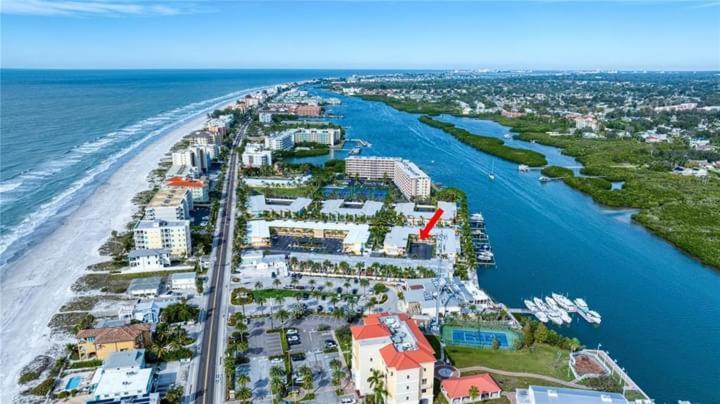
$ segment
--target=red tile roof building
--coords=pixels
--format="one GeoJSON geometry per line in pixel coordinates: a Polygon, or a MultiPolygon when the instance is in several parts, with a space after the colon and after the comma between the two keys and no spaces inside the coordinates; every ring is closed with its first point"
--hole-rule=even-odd
{"type": "Polygon", "coordinates": [[[478,396],[474,399],[477,401],[498,398],[501,396],[502,390],[488,373],[458,377],[454,377],[446,379],[441,382],[441,391],[450,404],[460,404],[472,401],[470,392],[473,386],[478,389],[478,396]]]}
{"type": "Polygon", "coordinates": [[[433,392],[435,358],[433,349],[413,319],[405,314],[395,314],[381,313],[368,315],[363,318],[363,325],[351,327],[352,341],[352,372],[356,387],[362,396],[372,394],[372,389],[368,380],[374,370],[381,371],[387,392],[386,403],[405,403],[432,402],[433,392]]]}

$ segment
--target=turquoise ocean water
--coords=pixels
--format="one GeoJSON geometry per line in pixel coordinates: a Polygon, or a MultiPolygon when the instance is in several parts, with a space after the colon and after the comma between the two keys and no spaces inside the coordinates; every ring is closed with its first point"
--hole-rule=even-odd
{"type": "Polygon", "coordinates": [[[1,136],[0,163],[0,266],[14,259],[52,231],[104,180],[138,151],[174,126],[205,112],[214,105],[232,100],[244,91],[270,85],[309,79],[353,74],[357,72],[317,70],[23,70],[3,69],[0,73],[1,98],[0,107],[1,136]]]}

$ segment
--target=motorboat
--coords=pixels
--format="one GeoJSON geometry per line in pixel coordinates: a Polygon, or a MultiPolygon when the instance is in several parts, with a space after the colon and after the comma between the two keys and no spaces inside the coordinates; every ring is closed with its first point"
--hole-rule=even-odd
{"type": "Polygon", "coordinates": [[[545,303],[539,298],[535,297],[533,300],[533,301],[539,310],[545,312],[549,311],[549,309],[545,303]]]}
{"type": "Polygon", "coordinates": [[[477,258],[482,261],[491,261],[494,259],[494,255],[492,252],[486,251],[481,251],[480,253],[479,251],[477,258]]]}
{"type": "Polygon", "coordinates": [[[529,170],[529,166],[524,164],[522,164],[518,166],[518,171],[521,172],[528,172],[529,170]]]}
{"type": "Polygon", "coordinates": [[[574,299],[575,306],[579,307],[577,308],[586,312],[589,311],[589,308],[585,300],[581,298],[578,298],[574,299]]]}
{"type": "Polygon", "coordinates": [[[538,311],[538,307],[530,300],[526,299],[523,301],[528,310],[533,311],[533,312],[538,311]]]}
{"type": "Polygon", "coordinates": [[[547,323],[549,321],[548,317],[544,312],[540,311],[534,311],[533,314],[537,319],[543,323],[547,323]]]}
{"type": "Polygon", "coordinates": [[[551,181],[552,180],[548,177],[544,176],[540,176],[538,179],[539,181],[544,183],[547,182],[551,181]]]}
{"type": "Polygon", "coordinates": [[[568,298],[560,294],[556,293],[552,293],[552,297],[557,303],[560,307],[570,312],[576,311],[578,309],[577,308],[573,302],[568,298]]]}

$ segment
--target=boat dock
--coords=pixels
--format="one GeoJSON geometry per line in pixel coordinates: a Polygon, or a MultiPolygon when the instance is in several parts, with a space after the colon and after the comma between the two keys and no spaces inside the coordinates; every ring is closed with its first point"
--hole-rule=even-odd
{"type": "Polygon", "coordinates": [[[472,242],[477,259],[478,265],[490,266],[495,265],[495,258],[485,226],[484,218],[481,213],[475,213],[470,216],[469,223],[471,231],[472,242]]]}
{"type": "Polygon", "coordinates": [[[511,313],[530,314],[534,316],[542,322],[546,322],[551,321],[558,325],[572,322],[571,314],[576,313],[584,320],[591,324],[599,324],[603,321],[601,315],[597,312],[590,309],[584,299],[578,298],[572,300],[564,295],[552,292],[551,296],[539,297],[534,297],[523,300],[527,309],[510,309],[511,313]]]}

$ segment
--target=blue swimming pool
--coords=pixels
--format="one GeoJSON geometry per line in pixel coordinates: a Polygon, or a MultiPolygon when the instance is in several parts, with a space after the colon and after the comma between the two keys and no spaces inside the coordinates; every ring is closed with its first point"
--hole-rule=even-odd
{"type": "Polygon", "coordinates": [[[77,388],[80,384],[82,380],[82,377],[76,376],[70,378],[67,382],[65,386],[65,390],[72,390],[77,388]]]}

